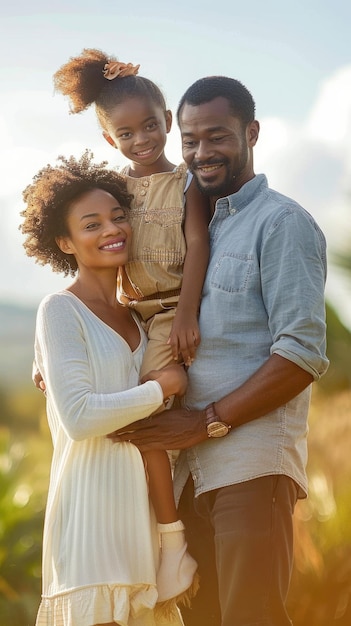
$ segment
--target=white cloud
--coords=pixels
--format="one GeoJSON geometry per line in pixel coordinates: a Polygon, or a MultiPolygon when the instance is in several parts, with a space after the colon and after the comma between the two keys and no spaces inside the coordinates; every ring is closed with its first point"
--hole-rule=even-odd
{"type": "Polygon", "coordinates": [[[306,131],[310,137],[327,144],[330,148],[335,146],[335,149],[348,150],[351,156],[350,144],[345,144],[345,139],[351,136],[351,66],[349,65],[339,69],[338,71],[322,83],[316,102],[310,113],[306,126],[306,131]]]}
{"type": "MultiPolygon", "coordinates": [[[[350,250],[351,238],[351,80],[351,65],[339,70],[322,84],[314,104],[305,122],[299,126],[287,120],[269,118],[261,120],[261,135],[256,150],[256,171],[263,171],[267,173],[270,185],[285,194],[294,198],[312,214],[323,229],[327,239],[329,254],[339,250],[350,250]]],[[[327,285],[327,296],[336,308],[344,322],[351,328],[351,314],[350,279],[339,272],[330,261],[327,285]]]]}

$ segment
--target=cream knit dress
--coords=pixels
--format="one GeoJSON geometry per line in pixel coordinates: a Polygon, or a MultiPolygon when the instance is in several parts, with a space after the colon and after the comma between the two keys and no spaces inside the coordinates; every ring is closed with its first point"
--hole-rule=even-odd
{"type": "Polygon", "coordinates": [[[35,626],[91,626],[115,621],[120,626],[181,626],[181,616],[167,620],[155,617],[153,608],[157,600],[156,577],[159,549],[155,518],[150,507],[143,462],[137,447],[128,443],[113,443],[105,435],[151,413],[163,403],[161,386],[154,380],[139,386],[139,371],[146,343],[145,336],[139,324],[141,341],[133,353],[125,340],[97,317],[72,293],[65,291],[44,298],[38,310],[35,345],[35,359],[47,386],[47,414],[54,447],[43,538],[43,593],[35,626]]]}

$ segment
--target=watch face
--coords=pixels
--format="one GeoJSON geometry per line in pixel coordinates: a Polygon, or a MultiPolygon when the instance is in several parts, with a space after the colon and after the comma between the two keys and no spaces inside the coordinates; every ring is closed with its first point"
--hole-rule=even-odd
{"type": "Polygon", "coordinates": [[[217,421],[215,422],[209,423],[207,426],[207,433],[209,437],[222,437],[228,434],[229,430],[229,427],[225,424],[221,422],[217,421]]]}

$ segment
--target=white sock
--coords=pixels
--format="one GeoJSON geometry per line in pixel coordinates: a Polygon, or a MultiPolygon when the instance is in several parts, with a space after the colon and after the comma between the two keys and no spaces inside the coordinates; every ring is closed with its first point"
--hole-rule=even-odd
{"type": "Polygon", "coordinates": [[[197,567],[197,565],[193,558],[187,553],[187,544],[185,538],[184,525],[180,519],[176,522],[157,525],[158,531],[161,535],[161,560],[159,569],[157,575],[157,585],[159,596],[159,602],[173,598],[186,591],[192,583],[197,567]]]}
{"type": "Polygon", "coordinates": [[[184,531],[185,527],[182,521],[178,519],[178,521],[166,524],[158,523],[157,528],[158,532],[162,535],[161,539],[161,543],[162,549],[171,550],[173,549],[178,550],[185,544],[185,535],[184,531]]]}

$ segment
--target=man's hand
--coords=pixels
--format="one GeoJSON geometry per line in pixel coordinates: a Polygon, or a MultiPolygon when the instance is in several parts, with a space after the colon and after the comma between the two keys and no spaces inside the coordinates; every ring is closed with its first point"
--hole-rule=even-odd
{"type": "Polygon", "coordinates": [[[186,449],[207,440],[207,434],[205,422],[205,415],[203,411],[199,411],[184,409],[171,409],[155,415],[149,418],[137,421],[124,428],[109,435],[110,438],[117,442],[126,441],[131,442],[137,446],[141,452],[156,449],[172,450],[175,449],[186,449]]]}

